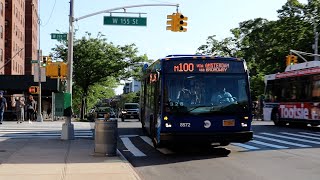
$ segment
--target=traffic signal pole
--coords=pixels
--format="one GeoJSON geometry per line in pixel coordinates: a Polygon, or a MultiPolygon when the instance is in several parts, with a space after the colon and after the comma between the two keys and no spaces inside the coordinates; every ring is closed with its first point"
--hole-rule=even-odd
{"type": "MultiPolygon", "coordinates": [[[[68,66],[69,66],[68,70],[67,85],[67,92],[71,94],[71,108],[72,106],[72,92],[73,76],[72,78],[73,70],[73,50],[74,22],[82,19],[100,14],[104,13],[108,13],[117,10],[121,10],[131,8],[141,7],[152,6],[174,6],[179,7],[179,4],[144,4],[138,5],[124,6],[105,10],[90,14],[78,18],[74,18],[74,0],[70,0],[70,6],[69,23],[68,44],[68,66]]],[[[61,140],[70,140],[74,139],[74,127],[72,123],[71,124],[72,117],[72,113],[69,113],[64,124],[62,126],[61,140]]]]}

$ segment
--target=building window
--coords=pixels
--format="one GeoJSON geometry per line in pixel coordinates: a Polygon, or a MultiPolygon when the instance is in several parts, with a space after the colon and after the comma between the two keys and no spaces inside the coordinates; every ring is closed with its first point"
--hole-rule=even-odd
{"type": "Polygon", "coordinates": [[[3,59],[3,49],[0,49],[0,60],[2,63],[3,59]]]}
{"type": "Polygon", "coordinates": [[[3,3],[1,1],[0,8],[0,12],[3,17],[3,3]]]}
{"type": "Polygon", "coordinates": [[[0,38],[3,39],[3,26],[1,24],[0,29],[0,38]]]}

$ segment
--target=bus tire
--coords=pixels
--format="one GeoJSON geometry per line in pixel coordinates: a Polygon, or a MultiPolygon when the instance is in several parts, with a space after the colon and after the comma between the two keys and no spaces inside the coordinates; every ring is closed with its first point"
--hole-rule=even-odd
{"type": "Polygon", "coordinates": [[[279,113],[277,112],[273,112],[272,115],[272,119],[275,125],[278,126],[284,126],[287,124],[285,122],[281,122],[280,120],[279,113]]]}

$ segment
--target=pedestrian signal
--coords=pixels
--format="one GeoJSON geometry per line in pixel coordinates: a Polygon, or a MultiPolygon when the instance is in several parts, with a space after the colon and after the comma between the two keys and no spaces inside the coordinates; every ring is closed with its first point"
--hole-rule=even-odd
{"type": "Polygon", "coordinates": [[[32,94],[39,94],[39,90],[40,92],[39,87],[40,86],[30,86],[29,89],[29,93],[32,94]]]}

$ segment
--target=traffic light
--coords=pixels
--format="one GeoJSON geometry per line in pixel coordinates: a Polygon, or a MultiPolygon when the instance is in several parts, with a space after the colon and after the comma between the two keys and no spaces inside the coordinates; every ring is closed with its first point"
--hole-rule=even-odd
{"type": "Polygon", "coordinates": [[[177,19],[178,31],[181,32],[186,32],[187,30],[186,25],[187,27],[187,22],[184,22],[188,20],[188,17],[186,17],[180,13],[177,13],[176,15],[177,19]]]}
{"type": "Polygon", "coordinates": [[[171,14],[173,15],[167,15],[167,20],[168,18],[167,25],[168,25],[170,26],[166,26],[166,30],[170,30],[175,32],[178,31],[177,28],[177,18],[176,13],[171,14]]]}
{"type": "Polygon", "coordinates": [[[46,68],[46,76],[53,77],[58,77],[59,75],[59,65],[55,63],[51,63],[47,65],[46,68]]]}
{"type": "Polygon", "coordinates": [[[39,94],[39,86],[30,86],[29,89],[29,93],[32,94],[39,94]]]}
{"type": "Polygon", "coordinates": [[[43,56],[42,59],[42,66],[45,67],[46,66],[48,61],[48,57],[47,56],[43,56]]]}
{"type": "Polygon", "coordinates": [[[68,73],[68,64],[63,62],[61,63],[60,64],[60,76],[63,77],[67,77],[68,73]]]}
{"type": "Polygon", "coordinates": [[[294,55],[289,55],[287,56],[286,57],[286,64],[287,66],[291,65],[299,63],[298,62],[298,57],[294,55]]]}
{"type": "Polygon", "coordinates": [[[42,66],[44,67],[53,62],[52,61],[52,60],[50,56],[43,56],[42,59],[42,66]]]}

